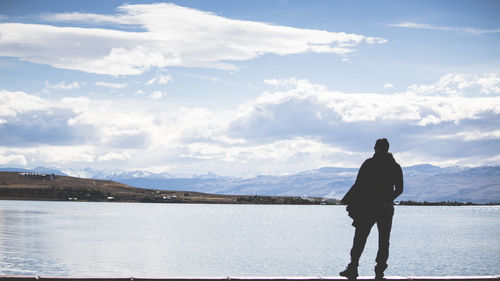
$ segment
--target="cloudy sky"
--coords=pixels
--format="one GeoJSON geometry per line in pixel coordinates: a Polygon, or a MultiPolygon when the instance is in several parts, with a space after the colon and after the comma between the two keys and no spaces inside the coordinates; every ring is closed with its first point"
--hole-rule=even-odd
{"type": "Polygon", "coordinates": [[[284,0],[246,1],[44,1],[2,0],[0,4],[0,166],[33,168],[39,166],[71,169],[146,170],[180,175],[214,173],[221,175],[246,177],[261,174],[288,174],[326,166],[357,167],[371,154],[376,138],[387,137],[397,160],[404,166],[426,163],[442,166],[461,165],[466,166],[497,165],[500,161],[500,1],[288,1],[284,0]]]}

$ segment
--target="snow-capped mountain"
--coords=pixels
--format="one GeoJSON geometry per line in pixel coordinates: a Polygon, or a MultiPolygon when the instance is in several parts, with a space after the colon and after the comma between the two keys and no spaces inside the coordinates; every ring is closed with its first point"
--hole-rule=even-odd
{"type": "MultiPolygon", "coordinates": [[[[112,180],[137,187],[171,190],[194,191],[221,194],[262,195],[314,196],[335,198],[340,199],[354,182],[357,174],[358,168],[346,168],[326,167],[290,175],[280,176],[263,175],[250,178],[243,178],[223,177],[210,173],[204,175],[182,176],[177,176],[166,173],[153,173],[146,171],[94,170],[89,168],[82,170],[65,170],[61,172],[50,169],[38,168],[34,171],[53,171],[47,173],[64,174],[81,177],[112,180]]],[[[500,166],[486,166],[473,168],[465,167],[448,167],[444,168],[426,164],[403,168],[405,186],[403,195],[397,200],[432,201],[457,201],[481,203],[494,202],[500,202],[500,166]]]]}

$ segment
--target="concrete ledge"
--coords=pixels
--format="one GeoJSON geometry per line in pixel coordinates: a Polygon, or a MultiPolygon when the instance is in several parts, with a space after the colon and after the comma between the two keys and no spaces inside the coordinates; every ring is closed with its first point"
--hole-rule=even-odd
{"type": "MultiPolygon", "coordinates": [[[[209,281],[227,281],[231,280],[238,281],[346,281],[347,278],[333,276],[335,277],[182,277],[160,278],[145,278],[135,277],[119,278],[97,277],[53,277],[31,276],[0,276],[0,281],[31,281],[35,280],[54,281],[127,281],[209,281]]],[[[491,276],[388,276],[384,279],[391,281],[435,281],[439,280],[452,281],[487,281],[500,280],[500,275],[495,275],[491,276]]],[[[374,276],[361,276],[356,279],[359,280],[373,280],[374,276]]]]}

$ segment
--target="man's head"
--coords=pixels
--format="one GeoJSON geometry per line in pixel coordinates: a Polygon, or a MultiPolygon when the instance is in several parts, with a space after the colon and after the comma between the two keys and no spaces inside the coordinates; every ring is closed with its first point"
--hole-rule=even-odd
{"type": "Polygon", "coordinates": [[[389,143],[387,139],[386,138],[382,138],[377,140],[374,148],[376,153],[387,153],[389,149],[389,143]]]}

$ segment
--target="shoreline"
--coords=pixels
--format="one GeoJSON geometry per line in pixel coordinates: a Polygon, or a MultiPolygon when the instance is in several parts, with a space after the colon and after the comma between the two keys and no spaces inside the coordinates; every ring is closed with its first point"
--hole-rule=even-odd
{"type": "MultiPolygon", "coordinates": [[[[0,197],[0,201],[29,201],[52,202],[64,202],[87,203],[128,203],[161,204],[208,204],[231,205],[308,205],[331,206],[337,206],[342,207],[347,205],[339,204],[311,204],[289,203],[291,204],[283,203],[244,203],[222,202],[155,202],[133,201],[134,200],[126,201],[101,201],[79,200],[65,200],[41,198],[12,198],[0,197]]],[[[482,204],[478,203],[468,204],[439,204],[439,202],[429,202],[425,204],[422,202],[417,202],[417,204],[395,204],[394,207],[408,207],[406,206],[413,207],[464,207],[487,206],[500,206],[500,203],[488,203],[482,204]]]]}
{"type": "MultiPolygon", "coordinates": [[[[206,204],[254,204],[277,205],[342,205],[339,199],[319,197],[291,196],[251,195],[240,195],[218,194],[186,191],[139,188],[108,180],[89,179],[55,175],[49,175],[33,173],[0,172],[0,200],[58,201],[93,202],[125,202],[148,203],[183,203],[206,204]]],[[[406,206],[469,206],[500,205],[500,202],[490,203],[458,202],[457,201],[421,202],[411,200],[395,201],[395,205],[406,206]]]]}

